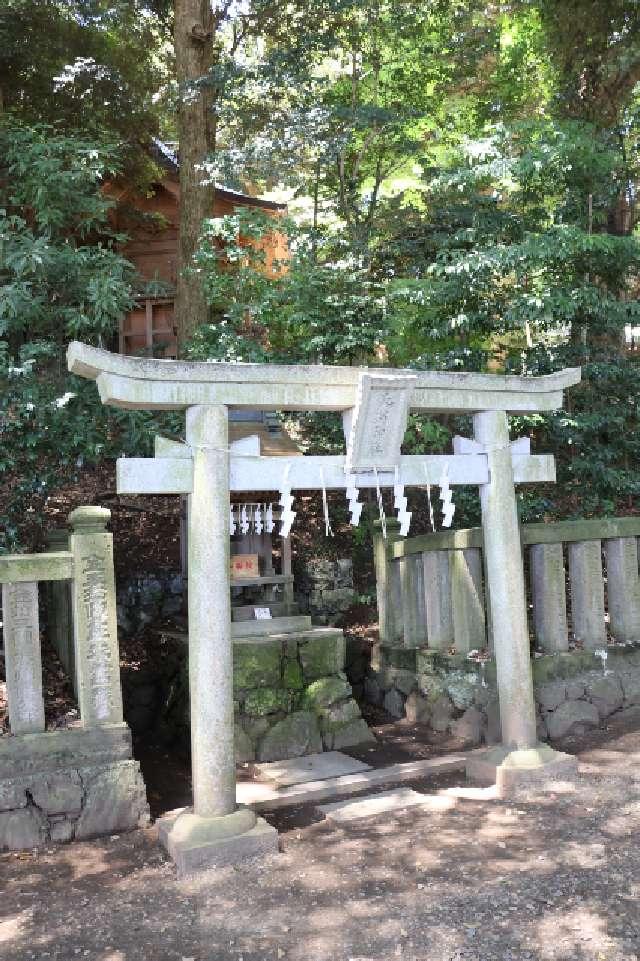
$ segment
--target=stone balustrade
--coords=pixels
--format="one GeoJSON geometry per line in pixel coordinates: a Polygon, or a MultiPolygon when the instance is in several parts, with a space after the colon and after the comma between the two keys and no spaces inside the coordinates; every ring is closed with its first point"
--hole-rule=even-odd
{"type": "MultiPolygon", "coordinates": [[[[640,535],[640,518],[629,517],[526,525],[521,526],[521,540],[529,573],[531,632],[537,648],[546,653],[568,652],[571,638],[583,649],[595,651],[606,646],[609,636],[618,643],[640,642],[640,580],[638,570],[638,539],[640,535]]],[[[426,646],[439,652],[454,649],[460,655],[491,644],[483,575],[482,536],[480,528],[437,533],[400,540],[393,522],[387,522],[387,541],[377,532],[375,554],[381,643],[409,648],[426,646]]]]}
{"type": "MultiPolygon", "coordinates": [[[[2,587],[3,639],[10,734],[0,737],[0,850],[32,847],[50,840],[70,840],[133,827],[148,817],[144,786],[137,763],[131,760],[130,732],[123,721],[117,634],[112,535],[105,530],[111,513],[100,507],[80,507],[68,517],[71,528],[67,548],[36,555],[9,555],[0,557],[0,583],[2,587]],[[65,669],[75,681],[80,713],[80,729],[46,732],[42,682],[38,583],[48,583],[47,602],[55,604],[54,617],[64,607],[65,617],[57,621],[56,645],[65,669]]],[[[61,542],[50,547],[66,546],[61,542]]]]}

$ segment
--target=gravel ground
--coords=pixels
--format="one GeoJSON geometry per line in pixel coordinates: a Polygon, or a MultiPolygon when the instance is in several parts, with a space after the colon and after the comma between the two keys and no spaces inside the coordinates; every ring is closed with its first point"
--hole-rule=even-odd
{"type": "MultiPolygon", "coordinates": [[[[283,852],[266,861],[210,872],[195,880],[176,882],[173,868],[156,846],[154,829],[25,855],[0,855],[0,959],[90,959],[94,961],[427,961],[485,961],[519,959],[582,961],[618,961],[640,957],[640,852],[635,843],[640,821],[640,732],[614,728],[580,745],[581,773],[577,783],[525,801],[462,799],[450,810],[429,814],[413,809],[340,827],[319,820],[310,807],[278,815],[283,852]]],[[[450,778],[427,785],[431,794],[456,785],[450,778]]]]}

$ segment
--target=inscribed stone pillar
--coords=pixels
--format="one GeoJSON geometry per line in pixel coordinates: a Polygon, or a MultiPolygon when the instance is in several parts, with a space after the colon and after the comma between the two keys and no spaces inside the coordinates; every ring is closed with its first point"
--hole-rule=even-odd
{"type": "Polygon", "coordinates": [[[399,562],[387,559],[387,548],[389,544],[399,539],[399,523],[393,518],[388,518],[386,522],[387,539],[383,535],[380,521],[374,522],[373,545],[380,641],[384,645],[393,645],[402,640],[404,629],[402,614],[402,598],[399,562]]]}
{"type": "Polygon", "coordinates": [[[568,543],[568,551],[571,599],[571,617],[574,636],[576,640],[581,641],[585,649],[594,650],[605,647],[607,642],[606,635],[601,540],[588,540],[568,543]]]}
{"type": "Polygon", "coordinates": [[[451,599],[451,585],[449,559],[449,551],[429,551],[422,554],[426,616],[427,640],[429,648],[438,651],[447,651],[454,643],[454,635],[451,599]]]}
{"type": "Polygon", "coordinates": [[[2,584],[2,607],[5,661],[9,719],[12,734],[17,735],[43,732],[45,728],[44,706],[42,692],[42,673],[38,609],[38,585],[34,581],[2,584]]]}
{"type": "Polygon", "coordinates": [[[488,411],[474,414],[475,439],[482,444],[487,455],[490,478],[489,483],[480,486],[488,601],[490,605],[498,684],[503,745],[524,750],[536,745],[536,722],[526,609],[524,577],[507,417],[503,411],[488,411]]]}
{"type": "Polygon", "coordinates": [[[638,558],[636,537],[606,539],[605,544],[607,571],[607,594],[611,633],[618,642],[635,642],[640,640],[640,580],[638,572],[638,558]]]}
{"type": "Polygon", "coordinates": [[[105,530],[111,515],[109,510],[94,506],[75,509],[68,517],[71,525],[70,548],[73,556],[74,574],[72,585],[72,603],[77,692],[82,723],[85,728],[123,722],[117,631],[116,604],[112,535],[105,530]]]}
{"type": "Polygon", "coordinates": [[[451,595],[454,641],[457,653],[468,653],[472,650],[484,648],[486,644],[486,630],[482,581],[482,557],[478,547],[461,550],[457,549],[449,551],[450,563],[451,595]]]}
{"type": "Polygon", "coordinates": [[[209,819],[230,814],[236,809],[233,696],[233,647],[231,637],[231,613],[229,579],[229,463],[227,407],[220,405],[189,407],[186,416],[186,439],[193,452],[193,485],[189,508],[188,565],[189,673],[193,792],[193,809],[196,816],[209,819]]]}
{"type": "Polygon", "coordinates": [[[568,648],[568,635],[566,601],[565,574],[562,544],[535,544],[530,547],[530,573],[533,607],[534,624],[537,642],[542,649],[549,653],[567,652],[568,648]]]}

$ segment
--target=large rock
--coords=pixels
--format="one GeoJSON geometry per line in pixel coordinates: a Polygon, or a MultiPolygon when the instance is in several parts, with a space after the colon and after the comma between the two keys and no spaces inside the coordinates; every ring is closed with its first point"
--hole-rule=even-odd
{"type": "Polygon", "coordinates": [[[542,709],[546,711],[551,711],[558,707],[567,697],[566,685],[564,681],[558,680],[542,684],[535,689],[535,696],[542,709]]]}
{"type": "Polygon", "coordinates": [[[234,690],[238,691],[261,687],[277,687],[281,681],[281,642],[267,641],[250,642],[234,643],[234,690]]]}
{"type": "Polygon", "coordinates": [[[317,712],[340,700],[351,697],[352,692],[349,684],[340,677],[325,677],[317,680],[310,684],[303,696],[303,706],[317,712]]]}
{"type": "Polygon", "coordinates": [[[455,708],[459,710],[465,710],[470,707],[474,702],[476,689],[478,685],[477,677],[474,675],[454,675],[446,679],[446,690],[449,697],[453,703],[455,708]]]}
{"type": "Polygon", "coordinates": [[[623,706],[623,691],[618,677],[612,675],[610,676],[602,676],[588,682],[587,687],[587,696],[596,707],[598,711],[600,718],[605,718],[623,706]]]}
{"type": "Polygon", "coordinates": [[[107,768],[83,768],[81,774],[85,792],[84,806],[77,823],[75,835],[76,839],[85,839],[119,831],[130,830],[148,821],[149,813],[144,785],[137,762],[131,760],[115,763],[107,768]]]}
{"type": "Polygon", "coordinates": [[[444,732],[448,730],[453,714],[453,706],[447,695],[440,695],[431,705],[431,727],[438,732],[444,732]]]}
{"type": "Polygon", "coordinates": [[[26,807],[27,802],[26,789],[31,786],[20,780],[0,780],[0,812],[19,808],[26,807]]]}
{"type": "Polygon", "coordinates": [[[284,690],[275,688],[261,688],[247,692],[244,702],[244,710],[247,715],[255,717],[264,716],[282,711],[286,712],[289,708],[290,704],[290,696],[288,692],[284,690]]]}
{"type": "Polygon", "coordinates": [[[345,662],[345,640],[342,632],[337,631],[317,636],[299,644],[299,654],[304,676],[307,681],[311,681],[343,671],[345,662]]]}
{"type": "Polygon", "coordinates": [[[351,699],[333,705],[325,709],[321,712],[323,732],[338,728],[352,721],[360,718],[360,710],[355,700],[351,699]]]}
{"type": "Polygon", "coordinates": [[[452,734],[467,744],[476,745],[481,744],[485,726],[485,717],[476,707],[469,707],[460,718],[452,722],[450,729],[452,734]]]}
{"type": "Polygon", "coordinates": [[[624,697],[625,706],[640,705],[640,673],[634,671],[621,674],[620,679],[622,686],[624,697]]]}
{"type": "Polygon", "coordinates": [[[585,729],[598,726],[600,720],[598,710],[593,704],[585,701],[579,700],[575,701],[565,701],[554,711],[546,714],[544,718],[549,735],[551,739],[558,739],[573,733],[582,733],[585,729]]]}
{"type": "Polygon", "coordinates": [[[43,814],[36,807],[30,806],[17,810],[0,812],[0,850],[17,850],[37,847],[45,842],[47,830],[47,821],[43,814]]]}
{"type": "Polygon", "coordinates": [[[325,736],[325,747],[329,750],[338,750],[364,743],[375,741],[375,737],[368,727],[364,719],[360,718],[353,721],[341,728],[325,736]]]}
{"type": "Polygon", "coordinates": [[[386,694],[384,698],[384,708],[392,717],[399,718],[403,718],[405,715],[405,699],[401,692],[395,688],[391,688],[386,694]]]}
{"type": "Polygon", "coordinates": [[[293,712],[284,719],[276,723],[265,735],[258,747],[257,754],[259,761],[273,761],[315,753],[322,751],[322,741],[318,727],[318,722],[314,714],[309,711],[293,712]]]}
{"type": "Polygon", "coordinates": [[[431,713],[429,701],[422,695],[415,691],[409,694],[405,703],[405,715],[408,722],[412,724],[423,723],[428,723],[431,713]]]}
{"type": "Polygon", "coordinates": [[[255,752],[251,737],[239,725],[235,725],[234,732],[234,737],[235,757],[236,763],[245,763],[255,760],[255,752]]]}
{"type": "Polygon", "coordinates": [[[34,803],[48,815],[68,814],[75,817],[80,813],[83,797],[82,784],[77,771],[70,771],[65,773],[44,775],[34,780],[31,786],[31,792],[34,803]]]}

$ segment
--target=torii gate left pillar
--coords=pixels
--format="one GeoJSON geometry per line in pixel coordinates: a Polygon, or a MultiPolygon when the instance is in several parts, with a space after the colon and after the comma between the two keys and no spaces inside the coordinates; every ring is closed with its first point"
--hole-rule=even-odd
{"type": "Polygon", "coordinates": [[[391,442],[405,484],[424,484],[425,467],[433,483],[437,466],[448,466],[450,483],[476,483],[480,489],[503,730],[503,745],[468,772],[506,789],[573,771],[575,760],[536,743],[527,642],[524,585],[517,524],[514,481],[552,480],[548,458],[510,452],[506,412],[554,410],[561,406],[563,389],[580,380],[579,369],[538,378],[387,370],[368,372],[355,368],[189,363],[128,358],[74,343],[67,351],[70,371],[97,381],[102,402],[126,409],[186,410],[187,452],[151,461],[121,460],[130,482],[140,468],[146,484],[119,486],[118,490],[189,494],[189,642],[193,794],[193,808],[161,820],[160,837],[182,873],[277,850],[277,832],[249,810],[236,806],[233,737],[233,690],[229,584],[229,494],[232,489],[276,490],[280,476],[273,457],[236,465],[229,459],[227,408],[343,411],[350,436],[346,457],[296,458],[289,479],[292,487],[309,488],[310,472],[323,468],[327,487],[347,487],[345,471],[358,473],[358,487],[375,485],[368,461],[386,473],[384,487],[394,483],[387,456],[391,442]],[[400,446],[407,409],[474,413],[476,450],[451,457],[400,457],[400,446]],[[396,393],[406,394],[406,402],[397,403],[396,393]]]}

